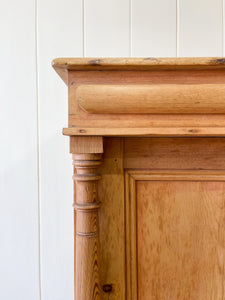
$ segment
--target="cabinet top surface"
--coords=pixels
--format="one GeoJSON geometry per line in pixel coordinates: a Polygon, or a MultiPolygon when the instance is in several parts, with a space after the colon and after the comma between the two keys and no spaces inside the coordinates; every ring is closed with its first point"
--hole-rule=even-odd
{"type": "Polygon", "coordinates": [[[63,129],[64,134],[72,136],[193,136],[225,136],[225,57],[173,58],[157,58],[150,57],[146,58],[58,58],[53,60],[52,66],[68,86],[69,94],[69,111],[68,115],[69,121],[68,128],[63,129]]]}
{"type": "Polygon", "coordinates": [[[225,57],[209,57],[169,58],[160,58],[149,57],[145,58],[57,58],[52,61],[52,65],[55,69],[80,70],[150,70],[163,69],[167,70],[182,69],[209,69],[207,68],[218,69],[225,68],[225,57]]]}

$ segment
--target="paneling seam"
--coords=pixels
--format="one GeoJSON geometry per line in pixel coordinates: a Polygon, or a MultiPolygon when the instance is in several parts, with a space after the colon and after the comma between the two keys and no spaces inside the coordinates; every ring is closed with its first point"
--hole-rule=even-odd
{"type": "Polygon", "coordinates": [[[36,87],[36,120],[37,134],[36,132],[37,138],[37,192],[38,220],[38,264],[39,268],[38,269],[39,289],[39,299],[41,300],[42,299],[42,295],[41,274],[41,230],[40,225],[41,227],[40,216],[40,165],[40,148],[39,127],[39,95],[38,90],[39,86],[38,77],[38,0],[35,0],[35,55],[36,87]]]}
{"type": "Polygon", "coordinates": [[[132,0],[129,0],[129,56],[132,57],[132,0]]]}
{"type": "Polygon", "coordinates": [[[87,56],[86,55],[86,44],[85,35],[86,37],[85,32],[85,20],[86,22],[85,17],[85,0],[82,0],[82,29],[83,45],[83,57],[87,56]]]}
{"type": "Polygon", "coordinates": [[[179,57],[179,0],[176,0],[176,57],[179,57]]]}
{"type": "Polygon", "coordinates": [[[224,31],[225,33],[224,26],[224,0],[220,0],[222,1],[222,56],[224,56],[224,31]]]}

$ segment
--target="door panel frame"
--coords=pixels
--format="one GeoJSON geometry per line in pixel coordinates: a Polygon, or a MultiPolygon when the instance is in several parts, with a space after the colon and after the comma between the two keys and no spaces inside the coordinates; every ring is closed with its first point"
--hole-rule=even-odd
{"type": "Polygon", "coordinates": [[[216,182],[221,181],[225,181],[225,170],[217,170],[219,171],[211,170],[149,170],[139,169],[133,170],[125,169],[125,220],[126,250],[126,300],[138,300],[138,296],[137,259],[137,212],[136,189],[136,185],[137,181],[206,181],[211,181],[216,182]]]}

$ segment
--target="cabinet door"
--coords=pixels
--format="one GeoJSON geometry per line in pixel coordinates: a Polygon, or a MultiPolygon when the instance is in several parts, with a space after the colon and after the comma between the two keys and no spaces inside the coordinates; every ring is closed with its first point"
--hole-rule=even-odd
{"type": "Polygon", "coordinates": [[[110,292],[103,293],[103,300],[225,300],[225,138],[107,138],[104,144],[104,160],[101,171],[102,179],[99,184],[99,196],[102,202],[100,214],[101,274],[102,285],[110,285],[112,288],[110,292]]]}
{"type": "Polygon", "coordinates": [[[221,172],[195,171],[133,171],[127,174],[128,195],[127,200],[127,241],[127,257],[130,263],[128,267],[128,299],[149,300],[168,300],[172,299],[187,300],[193,299],[198,300],[212,300],[225,299],[224,291],[225,283],[225,173],[221,172]]]}

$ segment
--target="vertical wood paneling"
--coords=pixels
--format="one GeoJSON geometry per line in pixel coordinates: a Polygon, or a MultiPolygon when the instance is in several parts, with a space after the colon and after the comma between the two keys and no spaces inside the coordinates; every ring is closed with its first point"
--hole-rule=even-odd
{"type": "Polygon", "coordinates": [[[1,56],[1,66],[0,79],[1,83],[0,96],[1,107],[0,112],[0,134],[1,138],[0,149],[0,220],[0,299],[9,300],[15,299],[22,300],[39,300],[39,270],[38,241],[38,219],[37,152],[36,83],[35,44],[35,0],[28,0],[14,1],[10,0],[2,3],[0,13],[1,24],[0,28],[1,42],[0,52],[1,56]]]}
{"type": "Polygon", "coordinates": [[[225,19],[224,21],[225,13],[225,0],[222,0],[222,43],[223,41],[222,50],[222,55],[225,56],[225,19]]]}
{"type": "Polygon", "coordinates": [[[129,0],[107,0],[109,1],[101,0],[84,0],[84,41],[85,49],[84,54],[88,57],[97,57],[106,56],[110,57],[125,56],[125,57],[129,56],[129,0]]]}
{"type": "Polygon", "coordinates": [[[176,0],[160,0],[156,1],[152,0],[133,0],[131,7],[131,52],[132,56],[137,57],[143,56],[146,57],[154,56],[157,57],[165,57],[176,56],[176,0]]]}
{"type": "Polygon", "coordinates": [[[38,62],[39,125],[40,147],[40,211],[41,233],[41,272],[42,300],[48,300],[52,299],[57,300],[72,300],[74,287],[73,278],[73,214],[72,203],[73,199],[72,194],[72,159],[69,153],[69,142],[68,138],[62,136],[62,128],[67,125],[67,89],[65,85],[51,67],[51,60],[56,57],[81,56],[83,51],[82,28],[82,0],[77,1],[69,0],[38,0],[38,62]]]}
{"type": "Polygon", "coordinates": [[[178,56],[219,56],[223,55],[222,52],[223,37],[222,0],[179,0],[178,11],[178,56]]]}

